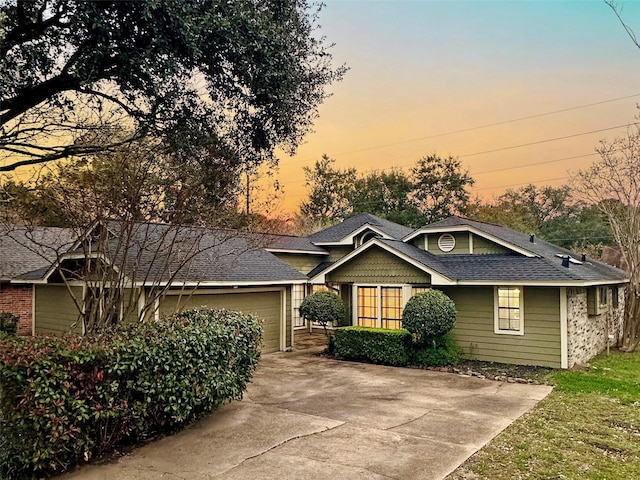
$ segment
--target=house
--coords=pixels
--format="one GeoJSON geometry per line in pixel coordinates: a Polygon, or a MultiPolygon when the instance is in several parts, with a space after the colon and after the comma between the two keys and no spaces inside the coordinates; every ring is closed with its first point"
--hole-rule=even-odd
{"type": "MultiPolygon", "coordinates": [[[[138,318],[157,316],[190,306],[208,305],[243,310],[265,318],[265,351],[286,350],[295,343],[295,335],[316,328],[299,315],[299,305],[306,294],[323,289],[331,289],[340,295],[349,310],[347,324],[400,329],[402,309],[410,297],[429,288],[439,288],[453,300],[459,313],[453,334],[467,357],[483,360],[565,368],[584,362],[620,338],[624,306],[624,286],[629,280],[623,271],[505,227],[454,216],[415,230],[363,213],[307,237],[279,235],[240,235],[221,231],[181,232],[179,241],[169,234],[175,252],[188,252],[191,244],[199,247],[184,269],[174,272],[168,259],[174,255],[138,254],[146,249],[137,247],[135,275],[132,267],[124,266],[140,298],[151,298],[160,286],[169,288],[146,310],[138,308],[138,318]]],[[[48,267],[13,275],[10,285],[30,286],[33,293],[33,333],[64,330],[77,321],[78,311],[66,297],[57,270],[73,271],[74,255],[65,254],[48,267]]],[[[157,235],[169,228],[147,223],[141,231],[148,238],[150,229],[157,235]]],[[[123,255],[114,247],[108,248],[110,259],[123,255]]],[[[82,278],[74,286],[82,297],[82,278]]]]}

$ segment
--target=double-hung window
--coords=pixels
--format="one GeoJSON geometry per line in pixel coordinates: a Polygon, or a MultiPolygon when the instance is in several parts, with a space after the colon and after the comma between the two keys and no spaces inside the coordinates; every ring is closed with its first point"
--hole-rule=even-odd
{"type": "Polygon", "coordinates": [[[494,322],[494,332],[500,334],[523,335],[524,331],[523,287],[495,287],[494,312],[495,317],[494,322]]]}

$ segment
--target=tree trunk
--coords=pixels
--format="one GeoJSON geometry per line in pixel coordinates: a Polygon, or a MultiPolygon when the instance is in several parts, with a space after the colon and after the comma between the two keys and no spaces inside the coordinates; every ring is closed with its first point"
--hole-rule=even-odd
{"type": "Polygon", "coordinates": [[[622,346],[620,350],[631,353],[636,349],[640,341],[639,332],[640,334],[640,300],[638,296],[638,289],[639,285],[631,283],[627,287],[625,298],[625,309],[623,331],[622,346]]]}

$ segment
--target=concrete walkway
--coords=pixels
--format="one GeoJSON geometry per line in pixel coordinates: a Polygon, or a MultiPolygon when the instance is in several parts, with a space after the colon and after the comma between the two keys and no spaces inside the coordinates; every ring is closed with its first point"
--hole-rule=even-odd
{"type": "Polygon", "coordinates": [[[222,480],[273,479],[441,479],[549,393],[551,387],[496,382],[444,373],[335,361],[307,353],[277,353],[264,356],[243,400],[225,406],[178,434],[150,443],[111,463],[85,466],[60,478],[68,480],[218,479],[222,480]]]}

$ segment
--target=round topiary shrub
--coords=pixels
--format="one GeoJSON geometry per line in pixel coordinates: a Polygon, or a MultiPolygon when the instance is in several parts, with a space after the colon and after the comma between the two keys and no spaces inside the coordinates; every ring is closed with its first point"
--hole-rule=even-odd
{"type": "Polygon", "coordinates": [[[305,297],[300,307],[300,314],[304,317],[311,321],[320,323],[323,327],[326,335],[326,329],[327,325],[335,321],[339,321],[345,317],[347,312],[346,308],[338,295],[329,291],[320,291],[305,297]]]}
{"type": "Polygon", "coordinates": [[[413,334],[416,343],[421,344],[425,344],[435,339],[444,335],[452,330],[455,324],[456,316],[456,311],[454,302],[446,295],[440,291],[436,290],[429,290],[413,297],[408,301],[403,311],[402,318],[402,326],[407,330],[413,334]]]}

